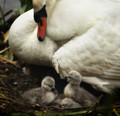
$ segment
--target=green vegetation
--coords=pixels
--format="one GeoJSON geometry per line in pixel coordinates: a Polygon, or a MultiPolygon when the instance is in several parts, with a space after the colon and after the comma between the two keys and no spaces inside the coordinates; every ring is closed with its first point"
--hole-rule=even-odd
{"type": "Polygon", "coordinates": [[[0,9],[0,15],[1,13],[0,18],[0,26],[5,24],[6,20],[5,22],[5,16],[9,15],[11,12],[15,12],[17,14],[21,14],[31,9],[32,7],[32,0],[20,0],[21,6],[21,8],[19,9],[9,9],[11,10],[6,13],[4,12],[5,8],[6,0],[1,0],[0,9]]]}
{"type": "Polygon", "coordinates": [[[19,14],[21,14],[31,9],[32,7],[32,0],[20,0],[21,5],[21,9],[20,10],[16,9],[14,11],[19,14]]]}

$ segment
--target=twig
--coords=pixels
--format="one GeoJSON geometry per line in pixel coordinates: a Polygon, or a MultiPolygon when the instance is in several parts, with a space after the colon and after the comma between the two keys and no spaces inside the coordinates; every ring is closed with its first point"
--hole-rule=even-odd
{"type": "Polygon", "coordinates": [[[114,108],[120,108],[120,105],[116,105],[114,106],[112,107],[114,108]]]}
{"type": "Polygon", "coordinates": [[[9,88],[0,87],[0,90],[3,90],[12,91],[8,89],[9,88]]]}
{"type": "Polygon", "coordinates": [[[1,99],[0,98],[0,102],[8,103],[9,102],[1,99]]]}
{"type": "Polygon", "coordinates": [[[94,110],[103,96],[102,94],[96,101],[96,104],[87,111],[86,114],[90,113],[89,112],[94,110]]]}
{"type": "MultiPolygon", "coordinates": [[[[85,114],[86,114],[87,111],[81,111],[77,112],[73,112],[69,113],[64,113],[64,116],[74,116],[78,115],[82,114],[80,115],[85,114]]],[[[89,111],[90,114],[92,111],[89,111]]]]}
{"type": "Polygon", "coordinates": [[[0,78],[6,78],[10,76],[5,75],[1,75],[0,73],[0,78]]]}
{"type": "Polygon", "coordinates": [[[1,58],[2,60],[14,65],[15,66],[17,67],[17,63],[8,59],[4,58],[0,56],[0,60],[1,58]]]}
{"type": "Polygon", "coordinates": [[[15,99],[10,98],[4,94],[0,94],[0,101],[2,99],[12,101],[16,103],[18,102],[14,100],[15,99]]]}
{"type": "Polygon", "coordinates": [[[10,49],[9,47],[7,48],[6,48],[0,51],[0,55],[1,54],[6,51],[10,49]]]}
{"type": "Polygon", "coordinates": [[[113,112],[118,116],[120,116],[120,114],[115,110],[117,109],[113,109],[113,112]]]}
{"type": "Polygon", "coordinates": [[[73,108],[64,108],[64,110],[78,110],[87,109],[91,107],[92,106],[79,106],[81,107],[73,108]]]}

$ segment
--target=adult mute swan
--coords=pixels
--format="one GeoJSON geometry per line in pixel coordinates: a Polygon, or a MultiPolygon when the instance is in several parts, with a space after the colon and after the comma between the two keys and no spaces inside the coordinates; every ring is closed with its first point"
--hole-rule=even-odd
{"type": "Polygon", "coordinates": [[[13,52],[20,58],[27,63],[32,64],[50,66],[53,64],[54,67],[59,74],[64,77],[68,75],[70,71],[74,70],[78,72],[83,76],[82,81],[86,82],[99,89],[106,92],[110,92],[111,88],[120,87],[120,26],[120,0],[33,0],[33,5],[34,11],[33,9],[23,14],[15,21],[11,27],[9,35],[9,44],[13,52]]]}

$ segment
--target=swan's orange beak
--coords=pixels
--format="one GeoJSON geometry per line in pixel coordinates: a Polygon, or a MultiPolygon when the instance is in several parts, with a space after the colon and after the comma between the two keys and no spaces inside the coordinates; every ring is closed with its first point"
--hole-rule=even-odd
{"type": "Polygon", "coordinates": [[[43,8],[38,11],[34,12],[34,19],[35,21],[38,25],[37,36],[38,40],[43,41],[45,37],[46,33],[46,27],[47,21],[47,17],[46,8],[45,10],[46,5],[44,5],[43,8]]]}
{"type": "Polygon", "coordinates": [[[40,20],[42,20],[38,23],[38,27],[37,36],[40,41],[43,41],[45,37],[46,33],[46,29],[47,19],[46,17],[41,17],[40,20]]]}

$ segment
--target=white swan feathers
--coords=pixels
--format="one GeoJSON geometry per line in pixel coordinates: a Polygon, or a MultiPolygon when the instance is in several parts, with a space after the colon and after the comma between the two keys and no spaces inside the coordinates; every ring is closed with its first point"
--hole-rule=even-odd
{"type": "Polygon", "coordinates": [[[19,17],[17,19],[13,24],[10,30],[9,37],[9,43],[11,48],[16,55],[27,63],[41,65],[49,65],[53,64],[54,67],[58,73],[62,76],[67,76],[70,71],[75,70],[79,72],[83,77],[82,81],[86,82],[93,85],[94,87],[106,92],[110,92],[111,87],[113,88],[117,86],[118,88],[120,85],[120,26],[120,0],[33,0],[34,11],[32,10],[25,13],[19,17]],[[38,27],[33,18],[34,12],[38,12],[41,8],[42,10],[44,6],[47,14],[47,24],[46,33],[45,39],[41,42],[37,39],[37,35],[38,27]]]}

